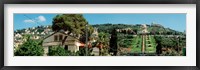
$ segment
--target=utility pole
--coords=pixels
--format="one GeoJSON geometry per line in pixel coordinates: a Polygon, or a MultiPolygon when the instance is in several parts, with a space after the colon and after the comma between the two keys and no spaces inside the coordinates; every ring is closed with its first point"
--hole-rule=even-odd
{"type": "Polygon", "coordinates": [[[85,45],[86,57],[88,54],[88,26],[87,23],[85,27],[86,31],[85,30],[86,34],[85,45]]]}

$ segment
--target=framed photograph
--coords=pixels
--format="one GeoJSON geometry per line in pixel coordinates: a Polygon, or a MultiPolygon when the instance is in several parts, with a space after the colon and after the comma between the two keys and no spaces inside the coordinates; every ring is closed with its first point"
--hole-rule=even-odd
{"type": "MultiPolygon", "coordinates": [[[[78,1],[61,1],[55,2],[63,4],[54,4],[55,1],[50,0],[49,2],[45,1],[34,1],[30,2],[22,1],[18,2],[14,0],[12,1],[3,1],[2,6],[3,13],[1,13],[3,18],[2,31],[3,35],[2,38],[4,43],[4,47],[2,47],[2,57],[4,57],[2,67],[6,70],[11,70],[15,67],[20,69],[29,69],[29,67],[17,67],[20,66],[125,66],[121,68],[130,69],[147,69],[151,68],[156,69],[165,69],[165,67],[155,67],[156,66],[180,66],[178,67],[170,67],[167,69],[174,69],[195,70],[199,69],[198,56],[199,58],[197,43],[198,39],[196,36],[196,30],[198,13],[197,2],[192,0],[192,1],[184,0],[186,1],[145,1],[123,1],[96,1],[98,2],[91,1],[95,4],[89,4],[90,1],[86,1],[82,3],[78,1]],[[154,66],[154,67],[137,67],[135,66],[154,66]],[[135,67],[125,67],[126,66],[133,66],[135,67]]],[[[116,67],[90,67],[90,69],[98,68],[99,69],[121,69],[116,67]]],[[[62,67],[59,69],[78,69],[75,67],[62,67]]],[[[32,69],[43,69],[43,67],[35,67],[32,69]]],[[[79,67],[82,69],[88,69],[85,67],[79,67]]],[[[53,67],[49,69],[57,69],[53,67]]]]}

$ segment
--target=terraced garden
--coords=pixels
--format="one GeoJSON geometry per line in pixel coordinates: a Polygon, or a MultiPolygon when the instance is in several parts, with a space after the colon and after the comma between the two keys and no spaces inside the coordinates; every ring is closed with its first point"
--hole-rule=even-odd
{"type": "Polygon", "coordinates": [[[131,53],[141,53],[142,43],[142,36],[137,36],[135,37],[134,37],[132,42],[133,44],[131,48],[131,53]]]}
{"type": "Polygon", "coordinates": [[[135,53],[135,54],[139,53],[143,53],[144,50],[144,53],[150,53],[151,54],[156,53],[156,43],[154,37],[150,35],[143,35],[145,36],[139,35],[135,36],[131,35],[129,35],[125,36],[121,41],[120,39],[120,47],[129,48],[130,48],[130,51],[128,52],[127,50],[126,52],[131,53],[135,53]],[[144,38],[144,44],[143,41],[143,36],[144,38]]]}
{"type": "Polygon", "coordinates": [[[156,53],[156,43],[154,37],[150,35],[146,35],[148,36],[145,36],[145,53],[156,53]]]}

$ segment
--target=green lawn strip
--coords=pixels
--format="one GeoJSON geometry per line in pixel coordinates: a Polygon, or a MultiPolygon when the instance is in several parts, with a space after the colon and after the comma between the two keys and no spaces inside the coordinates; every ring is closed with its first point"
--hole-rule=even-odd
{"type": "Polygon", "coordinates": [[[155,53],[156,52],[155,39],[151,36],[149,36],[149,40],[150,44],[149,45],[148,40],[144,41],[147,43],[145,45],[146,47],[145,51],[146,50],[145,52],[148,53],[155,53]],[[151,45],[151,47],[148,46],[151,45]]]}
{"type": "Polygon", "coordinates": [[[133,38],[133,42],[132,49],[131,48],[132,53],[141,53],[141,49],[142,45],[141,46],[142,42],[142,38],[139,38],[139,36],[136,36],[136,38],[133,38]],[[137,48],[137,46],[138,46],[138,47],[137,48]]]}
{"type": "Polygon", "coordinates": [[[125,37],[125,40],[124,38],[123,43],[130,44],[128,43],[129,41],[133,42],[129,45],[131,45],[131,53],[141,53],[142,41],[142,37],[136,36],[137,37],[133,37],[132,39],[125,37]]]}
{"type": "Polygon", "coordinates": [[[138,41],[138,38],[140,37],[137,36],[133,38],[133,45],[136,45],[138,41]]]}

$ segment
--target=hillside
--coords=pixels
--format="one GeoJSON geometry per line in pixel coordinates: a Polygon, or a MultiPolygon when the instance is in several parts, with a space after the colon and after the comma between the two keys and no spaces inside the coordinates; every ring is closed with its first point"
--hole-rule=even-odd
{"type": "MultiPolygon", "coordinates": [[[[137,34],[142,30],[141,26],[143,25],[139,24],[134,25],[126,24],[115,24],[108,23],[104,24],[98,24],[92,25],[93,27],[98,28],[98,32],[112,33],[110,32],[115,28],[119,30],[121,31],[119,32],[126,33],[137,34]]],[[[49,26],[40,26],[29,28],[22,29],[16,30],[14,31],[14,35],[19,34],[23,35],[24,34],[29,34],[33,35],[42,36],[41,38],[44,38],[45,36],[50,34],[53,33],[52,28],[51,30],[51,25],[47,25],[49,26]]],[[[164,26],[157,24],[150,24],[152,25],[147,25],[147,29],[149,33],[149,34],[154,35],[185,35],[185,33],[184,32],[180,32],[169,28],[165,28],[164,26]]]]}
{"type": "MultiPolygon", "coordinates": [[[[98,31],[101,32],[111,33],[111,30],[115,29],[114,28],[122,30],[126,30],[127,31],[128,30],[134,34],[138,34],[140,30],[141,31],[142,30],[141,27],[143,25],[139,24],[134,25],[122,24],[115,24],[108,23],[104,24],[96,24],[91,26],[98,28],[98,31]]],[[[150,24],[152,25],[147,25],[147,29],[149,33],[155,35],[155,34],[158,35],[185,35],[185,33],[184,32],[180,32],[169,28],[165,28],[165,27],[159,24],[150,24]]]]}

